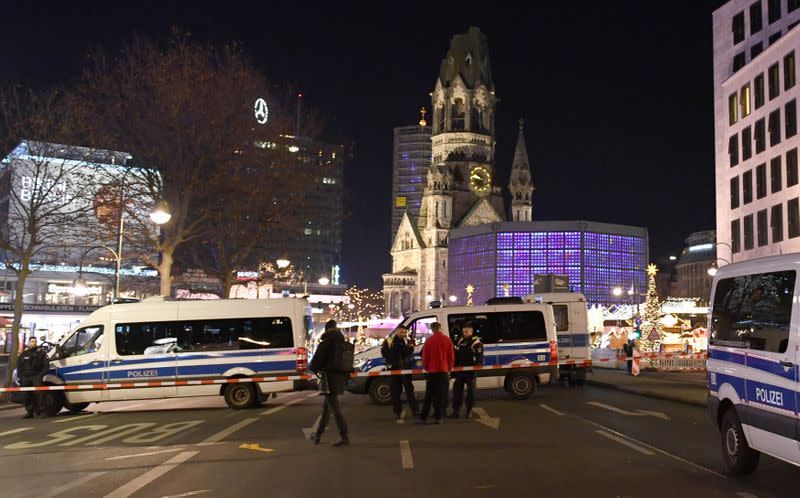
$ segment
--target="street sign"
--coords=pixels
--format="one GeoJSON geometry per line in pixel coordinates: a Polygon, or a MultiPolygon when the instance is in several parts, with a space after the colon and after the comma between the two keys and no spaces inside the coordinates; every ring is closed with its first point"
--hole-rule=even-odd
{"type": "Polygon", "coordinates": [[[647,338],[651,341],[655,341],[660,339],[660,335],[658,333],[656,326],[653,326],[647,338]]]}

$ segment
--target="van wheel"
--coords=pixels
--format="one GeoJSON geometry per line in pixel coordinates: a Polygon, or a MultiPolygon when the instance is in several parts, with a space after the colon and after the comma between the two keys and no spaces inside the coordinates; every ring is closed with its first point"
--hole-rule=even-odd
{"type": "Polygon", "coordinates": [[[720,427],[723,459],[728,470],[735,474],[748,474],[753,472],[757,466],[759,462],[760,453],[749,447],[746,438],[739,420],[734,408],[730,408],[724,413],[720,427]]]}
{"type": "Polygon", "coordinates": [[[248,383],[244,384],[230,384],[225,391],[224,396],[226,402],[230,408],[237,409],[244,409],[252,407],[256,405],[258,398],[258,396],[252,383],[248,383]]]}
{"type": "Polygon", "coordinates": [[[47,416],[52,417],[58,414],[64,406],[65,400],[62,392],[43,392],[41,395],[40,401],[42,409],[47,416]]]}
{"type": "Polygon", "coordinates": [[[375,404],[383,406],[391,404],[391,389],[389,380],[385,378],[377,378],[370,385],[368,391],[369,396],[375,404]]]}
{"type": "Polygon", "coordinates": [[[90,404],[89,402],[77,403],[73,403],[65,402],[64,407],[69,411],[73,413],[78,413],[84,411],[90,404]]]}
{"type": "Polygon", "coordinates": [[[505,386],[506,391],[510,394],[513,399],[522,400],[529,398],[535,391],[536,387],[536,382],[531,375],[521,374],[513,374],[506,377],[505,386]]]}

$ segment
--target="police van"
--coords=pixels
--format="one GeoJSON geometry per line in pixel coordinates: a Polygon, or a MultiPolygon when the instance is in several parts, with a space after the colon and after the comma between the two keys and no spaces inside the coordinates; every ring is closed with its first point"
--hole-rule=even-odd
{"type": "MultiPolygon", "coordinates": [[[[422,369],[421,353],[424,342],[432,333],[430,326],[434,322],[439,322],[455,343],[460,337],[464,323],[469,322],[473,325],[474,333],[484,345],[484,365],[491,366],[499,365],[507,366],[524,361],[546,363],[557,356],[557,341],[552,306],[545,304],[508,304],[465,307],[451,307],[435,308],[417,312],[405,319],[401,325],[408,329],[416,344],[415,352],[416,368],[422,369]]],[[[504,388],[514,399],[525,399],[535,391],[537,384],[545,384],[558,378],[558,366],[548,364],[522,369],[477,371],[476,385],[480,388],[504,388]]],[[[391,402],[389,377],[385,376],[352,378],[348,385],[348,391],[358,394],[368,394],[376,404],[387,404],[391,402]]],[[[386,366],[378,346],[355,355],[355,371],[367,372],[384,370],[386,366]]],[[[423,376],[419,375],[414,378],[415,389],[424,389],[423,376]]]]}
{"type": "MultiPolygon", "coordinates": [[[[584,295],[579,293],[561,292],[552,292],[526,295],[521,299],[527,303],[542,303],[552,305],[558,343],[559,360],[574,360],[579,363],[591,359],[591,352],[587,303],[584,295]]],[[[584,384],[589,366],[563,363],[559,367],[559,378],[567,380],[570,385],[580,385],[584,384]]]]}
{"type": "MultiPolygon", "coordinates": [[[[114,304],[96,310],[50,352],[51,369],[44,379],[44,384],[53,385],[147,381],[165,381],[306,374],[308,357],[306,346],[312,327],[311,310],[306,300],[285,298],[255,300],[166,301],[162,299],[138,303],[114,304]]],[[[279,382],[188,385],[110,390],[52,391],[44,393],[48,414],[54,415],[64,407],[72,411],[80,411],[97,402],[213,395],[222,395],[231,408],[244,408],[258,405],[271,393],[306,388],[305,381],[277,381],[279,382]]]]}
{"type": "Polygon", "coordinates": [[[710,340],[708,358],[708,409],[711,419],[721,432],[721,445],[724,462],[731,473],[751,473],[757,466],[761,452],[800,466],[800,440],[798,384],[798,348],[800,344],[800,304],[798,300],[798,271],[800,267],[800,253],[752,260],[721,267],[714,278],[709,323],[710,340]]]}

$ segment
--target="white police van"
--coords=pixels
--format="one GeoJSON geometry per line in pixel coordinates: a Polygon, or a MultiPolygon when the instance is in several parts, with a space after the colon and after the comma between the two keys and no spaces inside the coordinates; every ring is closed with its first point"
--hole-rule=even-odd
{"type": "MultiPolygon", "coordinates": [[[[484,345],[484,365],[491,366],[500,365],[509,366],[513,363],[523,361],[546,363],[557,356],[557,341],[552,306],[545,304],[505,304],[467,307],[442,307],[416,312],[402,322],[416,343],[415,356],[417,362],[415,368],[422,368],[421,353],[424,342],[431,334],[430,324],[439,321],[455,343],[460,338],[461,328],[465,322],[472,322],[475,335],[479,337],[484,345]]],[[[537,384],[545,384],[558,378],[558,367],[554,365],[542,365],[523,369],[495,370],[478,371],[476,384],[478,388],[503,387],[514,399],[525,399],[534,392],[537,384]]],[[[358,394],[368,394],[376,404],[387,404],[391,402],[388,376],[352,378],[348,385],[348,391],[358,394]]],[[[356,371],[366,372],[384,370],[386,366],[379,347],[375,347],[354,355],[356,371]]],[[[424,390],[423,375],[414,376],[415,389],[424,390]]]]}
{"type": "MultiPolygon", "coordinates": [[[[558,343],[559,360],[573,360],[579,362],[591,359],[591,351],[588,321],[588,310],[585,296],[579,293],[561,292],[528,294],[521,299],[527,303],[542,303],[552,305],[558,343]]],[[[567,380],[570,385],[580,385],[584,384],[589,367],[573,364],[560,364],[559,369],[559,378],[567,380]]]]}
{"type": "MultiPolygon", "coordinates": [[[[244,300],[172,301],[160,300],[111,305],[96,310],[50,352],[51,369],[44,379],[45,384],[53,385],[145,381],[163,381],[306,374],[308,357],[306,346],[312,326],[310,306],[304,299],[278,299],[244,300]]],[[[239,383],[216,385],[186,385],[129,389],[45,392],[47,412],[53,415],[65,407],[72,411],[81,411],[93,402],[213,395],[223,395],[231,408],[244,408],[260,404],[268,394],[305,388],[309,383],[302,381],[280,381],[261,383],[239,383]]]]}
{"type": "Polygon", "coordinates": [[[710,417],[720,431],[723,458],[728,469],[735,473],[750,473],[757,467],[760,452],[800,466],[800,439],[798,385],[798,348],[800,344],[800,309],[798,301],[798,271],[800,267],[800,253],[751,260],[722,267],[714,277],[709,324],[710,340],[708,362],[708,409],[710,417]]]}

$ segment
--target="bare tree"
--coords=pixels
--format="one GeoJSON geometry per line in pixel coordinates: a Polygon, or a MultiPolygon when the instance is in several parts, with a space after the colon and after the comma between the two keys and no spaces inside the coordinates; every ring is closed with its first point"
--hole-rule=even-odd
{"type": "Polygon", "coordinates": [[[0,235],[0,248],[6,271],[13,272],[17,278],[14,300],[14,312],[11,335],[11,353],[4,385],[9,385],[12,373],[16,366],[19,347],[19,334],[24,305],[23,299],[26,280],[39,263],[55,260],[76,259],[84,247],[98,236],[98,225],[91,215],[97,187],[108,183],[113,173],[100,164],[111,161],[99,157],[96,150],[60,144],[64,136],[63,123],[67,122],[68,115],[58,92],[48,92],[39,94],[14,87],[0,94],[0,141],[4,152],[11,151],[0,165],[0,211],[5,219],[0,235]]]}
{"type": "Polygon", "coordinates": [[[209,46],[194,41],[175,30],[165,45],[143,37],[137,37],[113,58],[101,53],[93,54],[75,95],[79,124],[93,141],[129,151],[140,164],[154,169],[144,169],[137,173],[144,191],[136,198],[166,201],[173,218],[160,228],[142,219],[136,225],[138,230],[126,230],[128,247],[155,248],[160,256],[160,261],[148,261],[161,273],[161,295],[171,294],[171,271],[176,249],[202,234],[214,212],[216,195],[240,160],[234,151],[258,138],[253,113],[253,103],[267,90],[266,82],[237,45],[209,46]]]}

